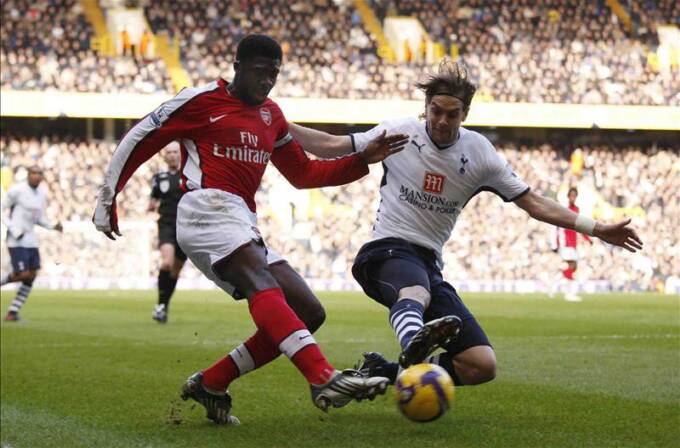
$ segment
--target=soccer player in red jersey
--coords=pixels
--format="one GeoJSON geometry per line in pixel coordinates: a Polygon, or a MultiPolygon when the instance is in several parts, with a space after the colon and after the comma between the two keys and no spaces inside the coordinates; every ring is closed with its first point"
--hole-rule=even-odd
{"type": "Polygon", "coordinates": [[[177,208],[177,240],[181,248],[201,271],[221,288],[236,298],[247,298],[250,313],[257,327],[256,333],[215,365],[190,377],[182,388],[182,399],[192,398],[206,407],[208,418],[218,423],[235,423],[227,387],[237,376],[264,365],[284,352],[310,383],[313,403],[322,410],[346,405],[353,399],[371,398],[385,391],[388,380],[384,378],[364,378],[355,371],[338,371],[327,361],[304,322],[304,313],[296,314],[296,308],[315,310],[318,302],[298,274],[277,254],[266,248],[257,227],[254,196],[269,160],[297,189],[346,184],[368,174],[368,164],[379,162],[405,147],[406,136],[380,134],[363,153],[331,160],[310,160],[288,131],[288,124],[277,104],[267,97],[276,82],[282,57],[282,50],[276,41],[264,35],[249,35],[239,43],[234,64],[235,76],[231,83],[219,79],[203,87],[184,89],[137,123],[121,140],[108,167],[93,218],[96,227],[112,239],[119,234],[115,199],[135,170],[172,140],[180,141],[182,156],[180,171],[185,192],[177,208]]]}
{"type": "MultiPolygon", "coordinates": [[[[578,232],[574,229],[556,227],[556,246],[562,259],[567,263],[567,267],[562,271],[563,277],[567,285],[566,291],[564,296],[565,300],[570,301],[577,302],[582,300],[575,290],[576,284],[574,276],[577,269],[578,255],[577,249],[578,237],[578,232]]],[[[580,210],[575,203],[578,193],[576,187],[571,187],[568,192],[568,209],[578,214],[580,210]]],[[[592,241],[587,234],[582,234],[585,240],[592,244],[592,241]]]]}

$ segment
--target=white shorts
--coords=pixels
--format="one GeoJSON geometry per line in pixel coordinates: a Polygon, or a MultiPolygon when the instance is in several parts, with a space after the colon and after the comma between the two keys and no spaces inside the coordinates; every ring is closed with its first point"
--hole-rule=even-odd
{"type": "Polygon", "coordinates": [[[564,261],[578,261],[578,254],[576,248],[572,247],[562,247],[559,252],[561,257],[564,261]]]}
{"type": "MultiPolygon", "coordinates": [[[[177,243],[196,267],[219,287],[236,299],[243,298],[234,294],[236,288],[229,283],[218,278],[213,270],[213,264],[227,257],[243,246],[253,241],[258,241],[262,239],[257,227],[257,215],[251,211],[241,197],[218,189],[202,189],[186,193],[179,202],[177,212],[177,243]]],[[[284,260],[279,254],[268,248],[267,260],[270,265],[284,260]]]]}

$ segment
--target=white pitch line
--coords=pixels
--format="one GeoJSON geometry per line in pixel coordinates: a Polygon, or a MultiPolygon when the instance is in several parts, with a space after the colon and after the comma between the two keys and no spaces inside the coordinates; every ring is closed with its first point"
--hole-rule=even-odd
{"type": "Polygon", "coordinates": [[[680,339],[680,334],[667,333],[665,334],[639,334],[625,335],[619,334],[597,335],[567,335],[545,336],[540,335],[532,336],[511,336],[507,337],[499,336],[493,337],[493,339],[525,339],[529,338],[534,339],[549,339],[572,340],[606,339],[613,339],[611,340],[624,339],[680,339]]]}

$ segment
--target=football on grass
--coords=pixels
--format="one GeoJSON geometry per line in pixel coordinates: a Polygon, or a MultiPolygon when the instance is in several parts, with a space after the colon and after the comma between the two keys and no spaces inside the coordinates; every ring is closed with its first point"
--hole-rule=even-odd
{"type": "Polygon", "coordinates": [[[454,395],[454,385],[450,376],[442,367],[432,364],[418,364],[410,367],[401,372],[397,378],[395,387],[397,404],[402,414],[412,421],[421,422],[428,422],[436,420],[444,414],[453,403],[454,395]]]}

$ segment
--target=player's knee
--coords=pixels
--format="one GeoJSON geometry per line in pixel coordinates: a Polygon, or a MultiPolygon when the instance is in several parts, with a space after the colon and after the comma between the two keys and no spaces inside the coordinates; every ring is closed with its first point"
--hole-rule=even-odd
{"type": "Polygon", "coordinates": [[[467,379],[466,383],[470,385],[477,385],[492,381],[496,376],[496,372],[497,366],[495,358],[489,357],[479,359],[474,365],[471,365],[467,373],[467,379]]]}
{"type": "Polygon", "coordinates": [[[18,274],[17,275],[17,280],[22,282],[24,283],[28,282],[32,283],[35,279],[37,275],[37,271],[23,271],[18,274]]]}
{"type": "Polygon", "coordinates": [[[178,278],[182,268],[182,265],[179,265],[178,267],[177,263],[174,263],[171,267],[170,272],[171,276],[176,279],[178,278]]]}
{"type": "Polygon", "coordinates": [[[160,270],[164,271],[168,271],[172,272],[172,264],[167,262],[163,260],[160,265],[160,270]]]}
{"type": "Polygon", "coordinates": [[[400,289],[399,294],[398,300],[405,299],[409,299],[414,300],[422,304],[424,308],[428,307],[430,303],[430,292],[424,287],[420,285],[415,285],[400,289]]]}
{"type": "Polygon", "coordinates": [[[28,287],[32,287],[35,277],[32,278],[27,280],[23,280],[22,283],[23,285],[28,287]]]}
{"type": "Polygon", "coordinates": [[[308,312],[304,321],[309,331],[313,333],[319,329],[323,324],[325,322],[326,316],[325,310],[320,305],[308,312]]]}

